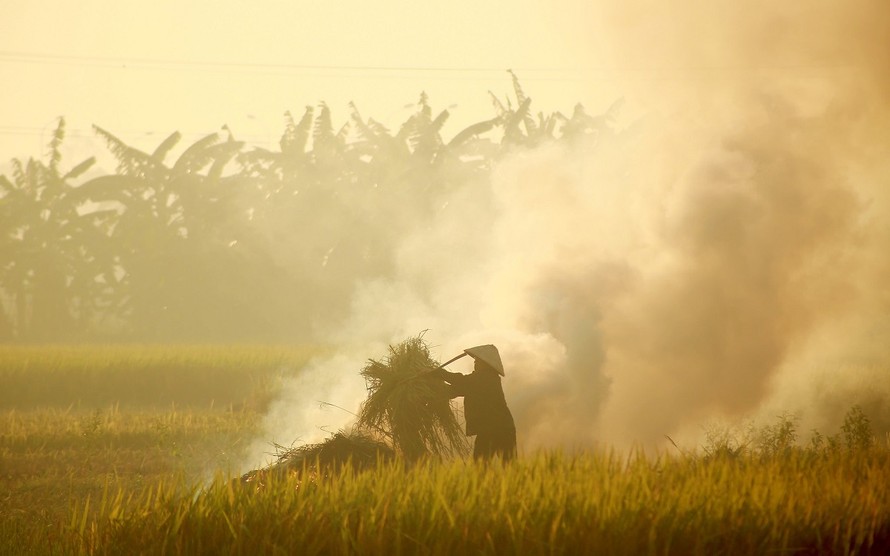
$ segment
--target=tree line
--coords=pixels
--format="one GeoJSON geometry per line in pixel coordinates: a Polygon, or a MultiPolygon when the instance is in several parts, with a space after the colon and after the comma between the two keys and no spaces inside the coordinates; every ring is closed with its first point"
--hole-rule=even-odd
{"type": "Polygon", "coordinates": [[[532,112],[530,100],[513,74],[514,100],[492,96],[494,116],[465,128],[446,141],[440,132],[449,116],[448,110],[435,112],[423,93],[412,115],[394,131],[350,105],[349,119],[337,128],[327,104],[307,108],[298,119],[286,112],[278,150],[263,149],[238,140],[226,126],[171,155],[183,139],[176,131],[149,152],[135,148],[99,126],[93,127],[117,162],[115,173],[84,179],[96,162],[95,156],[69,167],[61,162],[66,120],[60,117],[44,159],[12,160],[10,175],[0,175],[0,342],[94,341],[278,341],[312,333],[314,324],[345,316],[351,289],[357,279],[391,274],[395,242],[438,211],[436,199],[459,185],[487,182],[492,165],[509,152],[553,142],[572,142],[609,132],[617,104],[598,116],[588,115],[580,104],[572,114],[532,112]]]}

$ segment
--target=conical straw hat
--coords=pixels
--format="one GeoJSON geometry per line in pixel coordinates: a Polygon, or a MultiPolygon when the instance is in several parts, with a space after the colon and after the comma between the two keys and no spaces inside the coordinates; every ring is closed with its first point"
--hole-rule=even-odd
{"type": "Polygon", "coordinates": [[[482,345],[465,349],[464,352],[475,359],[481,360],[497,371],[502,376],[506,375],[497,349],[494,345],[489,344],[487,345],[482,345]]]}

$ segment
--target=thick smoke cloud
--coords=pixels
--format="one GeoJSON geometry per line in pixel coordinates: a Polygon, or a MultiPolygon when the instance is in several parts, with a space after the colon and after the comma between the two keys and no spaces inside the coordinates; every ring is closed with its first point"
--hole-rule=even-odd
{"type": "MultiPolygon", "coordinates": [[[[702,424],[711,419],[768,419],[785,410],[800,414],[802,428],[818,427],[830,434],[851,404],[861,404],[880,431],[890,428],[890,232],[890,4],[863,1],[775,5],[767,2],[694,4],[624,3],[602,8],[600,26],[615,68],[652,68],[643,81],[635,73],[627,79],[627,101],[643,108],[644,115],[587,144],[547,146],[516,152],[495,168],[489,185],[474,183],[442,195],[436,217],[399,242],[393,277],[356,285],[350,318],[328,334],[357,360],[382,354],[380,347],[426,329],[442,360],[480,342],[498,344],[507,370],[504,386],[519,429],[520,448],[663,445],[664,434],[696,443],[702,424]]],[[[354,403],[362,388],[353,386],[328,391],[334,403],[354,403]]],[[[270,431],[301,420],[278,412],[266,421],[270,431]]],[[[281,407],[294,407],[300,399],[283,399],[281,407]]]]}
{"type": "MultiPolygon", "coordinates": [[[[652,178],[667,189],[649,194],[647,201],[663,208],[650,222],[659,228],[646,242],[657,254],[640,268],[640,281],[609,319],[606,373],[615,379],[601,427],[618,441],[654,441],[669,430],[686,428],[694,435],[704,417],[772,417],[781,411],[797,411],[806,427],[834,427],[851,404],[861,403],[883,431],[890,427],[888,346],[887,184],[890,173],[885,154],[890,143],[890,51],[884,38],[890,31],[890,8],[881,2],[818,2],[802,6],[761,2],[711,4],[706,8],[674,5],[659,17],[656,2],[604,8],[608,23],[602,26],[618,66],[675,68],[689,83],[660,88],[645,101],[669,116],[646,130],[664,134],[644,161],[652,178]]],[[[663,84],[655,79],[642,87],[663,84]]]]}

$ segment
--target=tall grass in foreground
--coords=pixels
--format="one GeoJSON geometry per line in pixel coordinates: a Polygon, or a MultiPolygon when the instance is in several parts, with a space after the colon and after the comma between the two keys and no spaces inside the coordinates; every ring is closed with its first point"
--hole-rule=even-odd
{"type": "Polygon", "coordinates": [[[387,554],[413,553],[584,554],[652,554],[885,553],[890,549],[890,459],[886,450],[854,453],[820,454],[797,452],[777,458],[745,458],[625,457],[603,454],[578,455],[540,454],[504,466],[460,461],[448,464],[421,464],[408,469],[399,463],[358,474],[341,474],[331,479],[301,483],[298,474],[283,478],[257,490],[220,478],[205,491],[183,494],[174,484],[158,485],[131,499],[107,495],[94,514],[87,514],[87,503],[71,511],[67,533],[68,550],[99,554],[167,553],[172,554],[321,554],[354,553],[387,554]]]}

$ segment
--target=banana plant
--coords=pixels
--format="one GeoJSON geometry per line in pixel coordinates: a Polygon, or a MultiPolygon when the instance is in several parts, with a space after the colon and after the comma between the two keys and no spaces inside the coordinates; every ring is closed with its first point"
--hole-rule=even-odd
{"type": "Polygon", "coordinates": [[[106,239],[104,214],[83,211],[83,203],[75,193],[78,188],[70,182],[88,171],[96,161],[93,157],[85,160],[66,172],[61,171],[61,147],[65,134],[65,121],[61,117],[49,143],[48,161],[12,159],[12,179],[0,178],[0,251],[5,255],[0,262],[0,285],[14,306],[12,319],[16,337],[23,340],[70,338],[77,334],[78,325],[92,317],[92,302],[101,286],[101,279],[111,270],[107,260],[102,257],[106,239]]]}
{"type": "Polygon", "coordinates": [[[104,129],[94,125],[97,134],[103,138],[118,162],[117,174],[97,178],[82,185],[77,192],[82,199],[113,204],[118,213],[110,234],[116,249],[115,258],[119,265],[113,285],[116,300],[111,305],[118,313],[115,318],[130,322],[134,332],[144,333],[169,321],[181,320],[182,301],[194,292],[194,273],[181,266],[197,264],[196,253],[205,253],[209,245],[230,244],[238,239],[231,220],[237,220],[232,205],[237,192],[229,177],[223,175],[225,167],[241,151],[243,144],[230,135],[225,140],[217,133],[207,135],[184,149],[175,161],[168,165],[166,159],[182,138],[179,132],[172,133],[150,154],[128,145],[104,129]]]}

